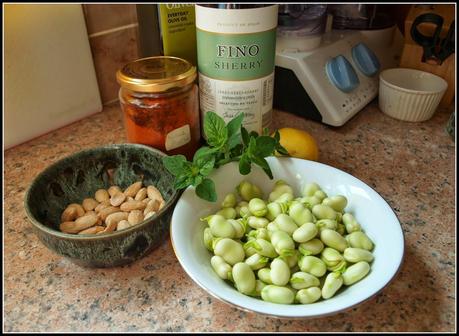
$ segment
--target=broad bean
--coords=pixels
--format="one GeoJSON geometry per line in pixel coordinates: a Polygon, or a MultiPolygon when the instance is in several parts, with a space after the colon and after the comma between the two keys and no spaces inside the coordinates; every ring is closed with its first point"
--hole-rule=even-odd
{"type": "Polygon", "coordinates": [[[287,203],[292,201],[294,198],[294,196],[290,193],[284,193],[274,201],[283,204],[287,204],[287,203]]]}
{"type": "Polygon", "coordinates": [[[302,289],[297,292],[295,297],[296,301],[302,304],[308,304],[313,303],[320,299],[321,295],[321,289],[318,287],[311,287],[303,289],[302,289]]]}
{"type": "Polygon", "coordinates": [[[311,240],[304,243],[299,244],[299,245],[298,249],[301,254],[305,256],[312,255],[316,255],[320,253],[324,249],[324,245],[320,239],[315,238],[311,240]]]}
{"type": "Polygon", "coordinates": [[[304,272],[295,272],[297,273],[293,273],[290,279],[290,283],[292,287],[298,290],[310,287],[316,287],[320,285],[320,282],[318,278],[311,274],[304,272]]]}
{"type": "Polygon", "coordinates": [[[235,233],[234,238],[239,239],[243,237],[246,231],[246,227],[247,225],[245,221],[241,219],[228,219],[227,221],[232,225],[235,231],[235,233]]]}
{"type": "Polygon", "coordinates": [[[322,296],[324,299],[328,299],[332,297],[338,290],[343,284],[343,279],[340,272],[331,272],[326,276],[325,281],[322,288],[322,296]]]}
{"type": "Polygon", "coordinates": [[[276,181],[273,189],[270,194],[268,198],[270,202],[272,202],[279,198],[282,194],[286,193],[290,193],[293,197],[294,192],[292,187],[282,180],[277,180],[279,181],[276,181]]]}
{"type": "Polygon", "coordinates": [[[258,228],[260,229],[253,230],[248,233],[247,236],[248,239],[256,239],[258,238],[270,241],[270,237],[266,228],[258,228]]]}
{"type": "Polygon", "coordinates": [[[370,270],[370,266],[367,262],[363,261],[360,261],[348,267],[344,273],[342,275],[344,284],[349,286],[359,281],[365,277],[369,272],[370,270]]]}
{"type": "Polygon", "coordinates": [[[259,255],[261,254],[256,253],[254,254],[245,260],[245,264],[246,263],[250,266],[252,270],[256,270],[260,269],[264,267],[268,264],[269,260],[269,258],[259,255]]]}
{"type": "Polygon", "coordinates": [[[211,232],[211,230],[208,226],[206,229],[205,227],[203,234],[204,244],[209,251],[213,252],[212,242],[213,242],[214,237],[211,232]]]}
{"type": "Polygon", "coordinates": [[[233,227],[226,219],[226,218],[221,215],[212,215],[208,222],[210,228],[213,236],[217,237],[226,238],[234,238],[236,233],[234,228],[233,227]]]}
{"type": "Polygon", "coordinates": [[[268,285],[262,281],[258,279],[257,278],[255,288],[253,292],[249,294],[250,296],[257,297],[261,297],[261,292],[264,287],[268,285]]]}
{"type": "Polygon", "coordinates": [[[314,194],[313,196],[318,198],[322,203],[324,199],[327,198],[327,194],[322,190],[317,190],[314,194]]]}
{"type": "Polygon", "coordinates": [[[210,262],[212,267],[217,274],[221,279],[227,280],[231,276],[232,268],[222,257],[215,255],[211,258],[210,262]]]}
{"type": "Polygon", "coordinates": [[[268,219],[267,219],[263,217],[249,216],[247,222],[249,226],[255,229],[264,228],[268,225],[269,222],[268,219]]]}
{"type": "Polygon", "coordinates": [[[272,202],[267,205],[267,211],[266,218],[271,221],[273,221],[278,215],[282,213],[286,213],[288,209],[288,206],[284,203],[274,202],[272,202]]]}
{"type": "Polygon", "coordinates": [[[319,277],[323,276],[326,272],[326,266],[322,260],[314,256],[304,256],[299,259],[298,264],[301,270],[301,271],[309,273],[317,277],[319,277]]]}
{"type": "Polygon", "coordinates": [[[241,244],[231,239],[227,238],[223,238],[218,241],[215,245],[214,251],[215,255],[222,257],[227,263],[231,265],[235,265],[235,264],[243,261],[245,256],[244,250],[241,244]]]}
{"type": "Polygon", "coordinates": [[[287,255],[289,256],[284,255],[282,256],[281,254],[280,258],[284,260],[288,265],[290,269],[297,267],[298,263],[298,258],[300,254],[298,251],[298,250],[295,249],[292,255],[287,255]]]}
{"type": "Polygon", "coordinates": [[[346,239],[337,232],[333,230],[327,229],[323,229],[320,233],[320,238],[325,245],[333,248],[339,251],[340,252],[344,252],[344,251],[348,246],[346,239]]]}
{"type": "Polygon", "coordinates": [[[230,193],[225,196],[223,201],[220,205],[224,208],[233,208],[235,207],[237,202],[237,198],[236,194],[232,193],[230,193]]]}
{"type": "Polygon", "coordinates": [[[228,208],[223,208],[216,213],[218,215],[220,215],[226,218],[227,219],[235,219],[237,216],[237,212],[234,208],[226,207],[228,208]]]}
{"type": "Polygon", "coordinates": [[[244,294],[248,294],[252,293],[255,289],[256,283],[255,275],[249,265],[243,262],[239,262],[234,265],[232,269],[232,276],[235,284],[238,291],[244,294]]]}
{"type": "Polygon", "coordinates": [[[261,292],[261,296],[264,301],[275,303],[284,304],[290,304],[294,302],[294,294],[292,290],[288,288],[274,285],[268,285],[263,288],[261,292]]]}
{"type": "Polygon", "coordinates": [[[248,201],[249,201],[253,198],[262,198],[262,193],[260,189],[255,185],[247,181],[242,181],[237,187],[236,189],[239,194],[243,200],[248,201]]]}
{"type": "Polygon", "coordinates": [[[312,239],[317,235],[318,231],[315,224],[311,222],[306,222],[293,232],[292,237],[295,242],[302,243],[306,242],[312,239]]]}
{"type": "Polygon", "coordinates": [[[266,228],[270,234],[275,231],[279,231],[280,230],[276,223],[274,222],[270,222],[266,227],[266,228]]]}
{"type": "Polygon", "coordinates": [[[249,207],[249,211],[255,216],[260,217],[262,217],[266,215],[268,210],[267,209],[266,203],[262,200],[258,198],[254,198],[250,200],[248,207],[249,207]]]}
{"type": "Polygon", "coordinates": [[[290,277],[290,269],[288,265],[285,261],[280,258],[275,258],[271,263],[270,267],[271,271],[270,273],[271,277],[271,280],[274,285],[282,286],[286,285],[289,281],[290,277]]]}
{"type": "Polygon", "coordinates": [[[248,206],[248,202],[244,201],[240,201],[235,208],[236,211],[239,217],[244,217],[250,215],[250,212],[248,206]]]}
{"type": "Polygon", "coordinates": [[[251,240],[245,243],[244,246],[245,248],[252,247],[255,249],[256,253],[269,258],[274,258],[278,256],[278,255],[276,251],[271,243],[263,239],[254,239],[256,240],[251,240]]]}
{"type": "Polygon", "coordinates": [[[342,213],[347,205],[347,199],[345,196],[339,195],[334,195],[336,196],[326,197],[326,198],[322,200],[322,204],[329,206],[335,210],[337,212],[338,212],[342,213]]]}
{"type": "Polygon", "coordinates": [[[286,232],[279,230],[278,231],[274,231],[271,236],[271,243],[273,246],[276,252],[281,256],[292,256],[295,252],[295,244],[292,238],[286,232]]]}
{"type": "Polygon", "coordinates": [[[321,253],[320,259],[324,262],[327,267],[327,270],[332,271],[341,271],[347,264],[345,258],[336,250],[332,248],[328,247],[326,247],[321,253]]]}
{"type": "Polygon", "coordinates": [[[312,207],[312,212],[317,219],[329,219],[336,220],[336,211],[334,210],[329,206],[321,204],[317,204],[312,207]]]}
{"type": "Polygon", "coordinates": [[[374,258],[372,253],[370,251],[363,249],[350,247],[345,249],[343,255],[346,260],[352,263],[356,263],[361,261],[372,262],[374,258]]]}
{"type": "Polygon", "coordinates": [[[317,228],[319,231],[320,232],[324,229],[337,230],[338,228],[338,224],[336,220],[328,219],[319,219],[315,224],[317,228]]]}
{"type": "Polygon", "coordinates": [[[364,232],[360,231],[356,231],[346,235],[345,239],[346,239],[350,246],[356,248],[361,248],[370,251],[373,249],[374,245],[372,241],[364,232]]]}
{"type": "Polygon", "coordinates": [[[321,190],[320,186],[317,183],[313,182],[314,183],[309,183],[305,184],[302,191],[302,195],[308,197],[308,196],[310,197],[314,195],[316,191],[321,190]]]}
{"type": "Polygon", "coordinates": [[[295,202],[290,205],[288,212],[289,210],[289,216],[294,220],[297,225],[301,225],[308,222],[312,222],[312,214],[310,210],[301,203],[299,202],[295,202]]]}
{"type": "Polygon", "coordinates": [[[286,232],[290,235],[294,234],[293,233],[298,227],[295,223],[293,219],[289,216],[285,214],[279,214],[274,221],[279,229],[286,232]]]}
{"type": "Polygon", "coordinates": [[[338,227],[337,227],[336,231],[343,236],[347,233],[346,232],[344,224],[338,223],[338,227]]]}
{"type": "Polygon", "coordinates": [[[307,196],[302,198],[301,197],[300,202],[304,205],[309,209],[311,209],[316,205],[321,204],[321,200],[318,198],[314,196],[307,196]]]}
{"type": "Polygon", "coordinates": [[[268,268],[261,268],[263,269],[259,269],[257,273],[259,279],[265,283],[268,284],[272,284],[271,275],[271,270],[268,268]]]}
{"type": "Polygon", "coordinates": [[[349,234],[353,232],[361,231],[361,227],[360,225],[352,214],[348,213],[346,213],[342,216],[342,220],[346,228],[347,233],[349,233],[349,234]]]}

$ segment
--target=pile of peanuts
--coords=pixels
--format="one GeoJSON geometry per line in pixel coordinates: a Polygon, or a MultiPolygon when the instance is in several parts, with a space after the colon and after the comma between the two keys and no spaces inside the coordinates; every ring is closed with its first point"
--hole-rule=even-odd
{"type": "Polygon", "coordinates": [[[152,185],[145,187],[142,186],[142,182],[135,182],[123,191],[116,185],[110,187],[106,190],[101,188],[95,192],[94,198],[87,198],[83,200],[82,204],[73,203],[67,206],[61,216],[61,223],[59,228],[62,232],[76,234],[99,234],[122,230],[138,224],[152,216],[158,211],[164,207],[165,202],[161,194],[157,188],[152,185]]]}

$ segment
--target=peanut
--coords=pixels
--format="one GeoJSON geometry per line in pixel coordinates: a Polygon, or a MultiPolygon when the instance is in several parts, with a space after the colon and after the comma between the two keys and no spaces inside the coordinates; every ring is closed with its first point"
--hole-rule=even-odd
{"type": "Polygon", "coordinates": [[[141,210],[134,210],[129,213],[128,218],[127,218],[130,225],[135,225],[140,223],[144,220],[144,216],[141,210]]]}
{"type": "Polygon", "coordinates": [[[74,207],[76,209],[77,213],[77,218],[82,216],[84,215],[86,211],[85,210],[81,205],[76,203],[73,203],[68,206],[69,207],[74,207]]]}
{"type": "Polygon", "coordinates": [[[156,213],[155,211],[151,211],[149,212],[145,215],[144,220],[145,220],[155,215],[156,213]]]}
{"type": "Polygon", "coordinates": [[[128,218],[128,214],[125,212],[116,212],[107,216],[105,222],[107,227],[111,225],[114,222],[116,225],[119,221],[123,220],[125,220],[128,218]]]}
{"type": "Polygon", "coordinates": [[[148,197],[152,200],[156,200],[161,201],[163,198],[161,194],[157,188],[152,185],[151,185],[147,187],[147,191],[148,197]]]}
{"type": "Polygon", "coordinates": [[[128,201],[122,204],[121,203],[120,209],[123,211],[129,211],[127,212],[134,210],[143,210],[146,206],[142,201],[138,201],[132,200],[133,201],[128,201]]]}
{"type": "Polygon", "coordinates": [[[77,209],[73,206],[68,206],[64,211],[61,216],[61,222],[69,222],[75,220],[78,216],[77,209]]]}
{"type": "Polygon", "coordinates": [[[91,198],[87,198],[83,200],[82,205],[85,210],[88,211],[94,210],[99,204],[95,199],[91,198]]]}
{"type": "Polygon", "coordinates": [[[114,185],[114,186],[109,187],[108,192],[111,197],[112,197],[117,194],[122,192],[121,188],[118,186],[114,185]]]}
{"type": "Polygon", "coordinates": [[[112,214],[113,213],[118,212],[120,211],[119,207],[117,207],[109,206],[109,207],[102,209],[99,213],[100,218],[105,221],[108,215],[112,214]]]}
{"type": "Polygon", "coordinates": [[[144,200],[147,196],[147,189],[144,187],[145,188],[141,188],[137,193],[138,194],[136,194],[134,199],[140,201],[144,200]]]}
{"type": "Polygon", "coordinates": [[[109,200],[106,200],[102,202],[94,209],[96,212],[100,212],[103,209],[109,207],[111,205],[109,200]]]}
{"type": "Polygon", "coordinates": [[[114,231],[117,227],[117,222],[113,221],[111,221],[110,224],[108,224],[106,228],[100,233],[109,233],[114,231]]]}
{"type": "Polygon", "coordinates": [[[125,194],[121,192],[117,192],[119,193],[112,195],[111,200],[110,198],[110,203],[111,205],[116,207],[121,205],[125,200],[126,198],[125,194]]]}
{"type": "Polygon", "coordinates": [[[66,233],[77,233],[80,231],[75,228],[75,222],[73,221],[65,221],[67,222],[62,222],[59,227],[61,231],[65,232],[66,233]]]}
{"type": "Polygon", "coordinates": [[[99,232],[101,232],[105,230],[105,227],[101,226],[94,226],[79,232],[78,234],[95,234],[99,232]]]}
{"type": "Polygon", "coordinates": [[[98,216],[94,214],[89,214],[78,218],[78,219],[75,220],[74,225],[76,230],[81,231],[85,229],[95,225],[96,224],[98,220],[98,216]]]}
{"type": "Polygon", "coordinates": [[[95,199],[100,203],[106,200],[109,200],[110,196],[106,190],[104,189],[100,189],[96,191],[95,195],[95,199]]]}
{"type": "Polygon", "coordinates": [[[132,201],[136,200],[132,197],[130,196],[126,198],[126,201],[132,201]]]}
{"type": "Polygon", "coordinates": [[[127,220],[120,220],[122,221],[118,222],[116,230],[119,231],[127,228],[131,226],[127,220]]]}
{"type": "Polygon", "coordinates": [[[145,209],[144,210],[144,215],[147,215],[145,214],[152,211],[156,212],[158,210],[159,206],[159,202],[156,200],[149,200],[148,204],[147,204],[145,209]]]}
{"type": "Polygon", "coordinates": [[[124,193],[127,197],[128,196],[134,197],[137,193],[142,187],[142,182],[140,181],[132,184],[128,187],[125,189],[124,193]]]}

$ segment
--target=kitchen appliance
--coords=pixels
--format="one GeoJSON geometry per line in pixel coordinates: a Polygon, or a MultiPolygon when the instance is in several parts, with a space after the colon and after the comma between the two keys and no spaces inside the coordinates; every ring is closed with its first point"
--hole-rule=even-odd
{"type": "Polygon", "coordinates": [[[276,50],[274,97],[274,107],[297,115],[333,126],[341,126],[377,96],[379,81],[378,75],[380,71],[397,66],[403,45],[403,38],[399,30],[394,26],[379,30],[332,30],[323,34],[321,43],[317,48],[308,51],[276,50]]]}

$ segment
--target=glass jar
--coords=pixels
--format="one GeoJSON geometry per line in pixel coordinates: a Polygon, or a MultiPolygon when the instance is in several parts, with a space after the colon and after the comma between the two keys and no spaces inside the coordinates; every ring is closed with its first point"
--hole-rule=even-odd
{"type": "Polygon", "coordinates": [[[120,85],[119,98],[123,114],[126,133],[128,142],[144,144],[151,146],[171,155],[184,154],[190,161],[199,146],[200,134],[198,89],[195,83],[196,75],[196,67],[184,59],[168,56],[156,56],[137,60],[126,65],[117,72],[117,80],[120,85]]]}

